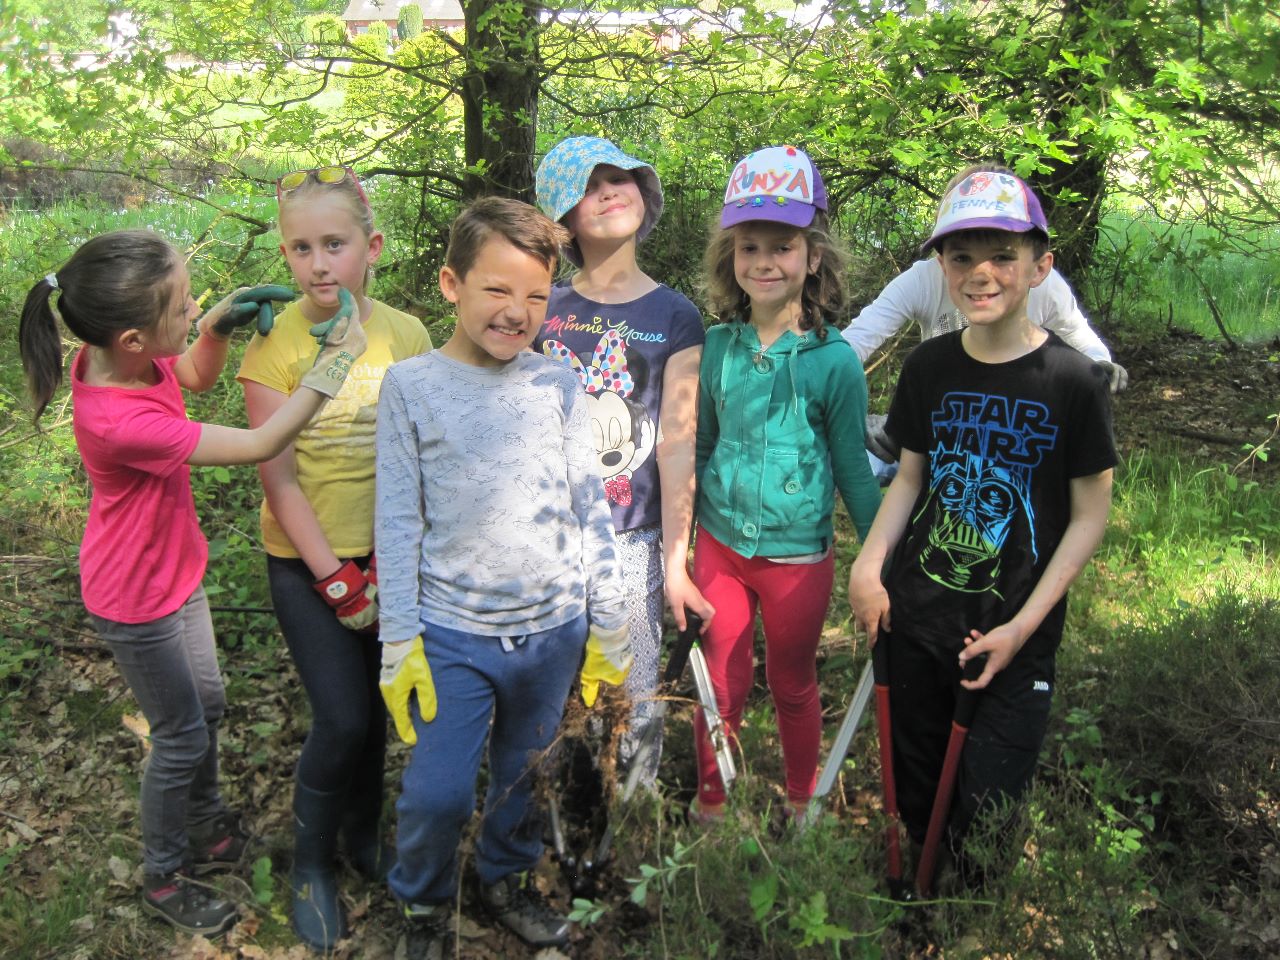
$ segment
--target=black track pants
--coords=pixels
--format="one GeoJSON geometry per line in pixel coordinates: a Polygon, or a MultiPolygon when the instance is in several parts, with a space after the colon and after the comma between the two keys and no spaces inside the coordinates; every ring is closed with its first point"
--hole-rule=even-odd
{"type": "MultiPolygon", "coordinates": [[[[1005,669],[979,695],[978,704],[961,759],[949,822],[952,845],[957,847],[979,810],[1020,798],[1029,785],[1046,731],[1055,674],[1056,638],[1033,636],[1005,669]]],[[[923,843],[947,746],[961,675],[957,658],[961,645],[948,649],[918,640],[905,633],[882,634],[879,642],[889,642],[892,733],[897,794],[901,816],[912,839],[923,843]]]]}

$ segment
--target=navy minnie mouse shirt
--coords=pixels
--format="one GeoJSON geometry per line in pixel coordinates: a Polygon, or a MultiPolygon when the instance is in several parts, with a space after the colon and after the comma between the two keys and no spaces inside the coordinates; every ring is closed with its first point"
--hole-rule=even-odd
{"type": "Polygon", "coordinates": [[[586,392],[598,460],[616,530],[620,532],[661,522],[660,486],[655,452],[666,362],[673,354],[704,343],[705,333],[699,311],[686,297],[664,284],[631,302],[607,305],[581,296],[567,280],[553,288],[545,322],[534,342],[534,349],[573,368],[586,392]]]}

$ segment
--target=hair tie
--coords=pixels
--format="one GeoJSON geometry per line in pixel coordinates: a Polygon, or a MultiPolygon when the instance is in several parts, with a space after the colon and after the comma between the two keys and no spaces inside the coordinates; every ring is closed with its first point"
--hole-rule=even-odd
{"type": "Polygon", "coordinates": [[[59,284],[55,273],[50,273],[45,276],[45,280],[52,289],[59,289],[59,284]]]}

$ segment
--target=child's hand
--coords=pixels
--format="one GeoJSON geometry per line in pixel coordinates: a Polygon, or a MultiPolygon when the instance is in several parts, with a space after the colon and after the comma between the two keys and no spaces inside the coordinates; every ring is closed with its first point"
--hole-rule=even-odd
{"type": "Polygon", "coordinates": [[[592,626],[587,642],[585,658],[580,677],[582,698],[587,707],[592,707],[596,701],[600,682],[621,686],[625,681],[633,663],[628,626],[624,624],[618,628],[608,629],[592,626]]]}
{"type": "Polygon", "coordinates": [[[665,584],[666,597],[678,630],[683,631],[687,626],[685,612],[686,608],[702,618],[704,631],[708,622],[714,616],[715,610],[693,583],[685,569],[672,567],[668,569],[665,584]]]}
{"type": "Polygon", "coordinates": [[[379,613],[376,568],[372,560],[369,570],[362,572],[353,560],[347,559],[334,573],[313,583],[313,587],[334,611],[341,624],[351,630],[369,633],[377,633],[379,613]]]}
{"type": "Polygon", "coordinates": [[[874,647],[881,627],[886,631],[891,630],[889,597],[876,570],[861,570],[855,562],[850,574],[849,589],[850,603],[856,623],[867,633],[869,646],[874,647]]]}
{"type": "Polygon", "coordinates": [[[273,300],[287,302],[296,299],[297,294],[289,288],[276,285],[266,285],[250,288],[239,288],[209,309],[197,322],[199,332],[218,340],[226,340],[239,328],[256,319],[258,332],[263,336],[268,336],[274,324],[274,314],[271,304],[273,300]]]}
{"type": "Polygon", "coordinates": [[[417,743],[417,735],[412,722],[409,703],[411,694],[417,694],[419,712],[424,722],[429,723],[436,717],[437,701],[431,670],[425,656],[422,637],[418,636],[415,640],[384,643],[382,647],[382,664],[379,682],[380,691],[400,737],[406,744],[413,745],[417,743]]]}
{"type": "Polygon", "coordinates": [[[322,346],[311,369],[300,378],[300,384],[334,399],[340,391],[353,363],[365,351],[367,340],[352,297],[343,287],[339,289],[340,308],[332,319],[310,328],[310,333],[322,340],[322,346]]]}
{"type": "Polygon", "coordinates": [[[349,324],[355,321],[358,316],[357,304],[351,293],[344,287],[340,287],[338,293],[339,307],[332,317],[309,328],[309,334],[315,339],[317,344],[322,348],[328,343],[333,343],[331,335],[338,325],[344,323],[349,324]]]}
{"type": "Polygon", "coordinates": [[[961,680],[961,685],[968,690],[979,690],[985,688],[998,673],[1005,668],[1025,643],[1027,637],[1011,623],[1003,623],[985,634],[975,629],[971,630],[969,636],[964,639],[965,647],[958,656],[962,671],[968,661],[985,653],[989,656],[982,674],[975,681],[961,680]]]}

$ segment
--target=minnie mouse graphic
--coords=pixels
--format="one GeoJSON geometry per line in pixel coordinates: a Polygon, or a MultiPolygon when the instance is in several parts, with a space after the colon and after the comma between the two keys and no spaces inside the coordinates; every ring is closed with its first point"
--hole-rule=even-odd
{"type": "Polygon", "coordinates": [[[569,365],[579,377],[586,391],[600,469],[609,502],[626,507],[632,503],[631,479],[635,472],[652,454],[656,438],[652,419],[644,406],[629,399],[637,387],[628,368],[624,341],[617,332],[610,330],[600,337],[589,365],[584,363],[561,341],[549,339],[543,343],[543,353],[550,358],[569,365]]]}

